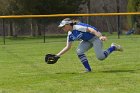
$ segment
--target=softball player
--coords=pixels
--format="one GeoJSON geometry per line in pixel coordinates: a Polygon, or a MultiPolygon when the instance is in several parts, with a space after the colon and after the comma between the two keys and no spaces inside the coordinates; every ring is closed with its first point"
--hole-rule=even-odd
{"type": "Polygon", "coordinates": [[[66,46],[57,54],[56,55],[60,57],[62,55],[70,49],[72,45],[72,42],[76,40],[81,40],[81,41],[76,51],[78,56],[78,57],[85,68],[87,73],[88,72],[92,71],[91,70],[91,68],[88,62],[88,60],[85,54],[84,53],[89,50],[89,49],[93,47],[97,58],[100,60],[103,60],[109,56],[109,54],[113,52],[114,51],[123,51],[122,47],[121,46],[114,43],[112,43],[110,47],[106,50],[105,51],[102,49],[103,43],[101,42],[107,40],[107,38],[100,33],[96,28],[88,24],[83,23],[79,21],[75,22],[76,21],[69,19],[71,18],[65,18],[65,19],[61,21],[60,25],[58,27],[62,28],[65,32],[68,32],[67,41],[66,46]]]}

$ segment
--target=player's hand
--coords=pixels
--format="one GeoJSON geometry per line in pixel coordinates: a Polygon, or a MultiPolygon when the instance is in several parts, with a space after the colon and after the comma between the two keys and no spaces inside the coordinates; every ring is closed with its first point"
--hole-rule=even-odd
{"type": "Polygon", "coordinates": [[[102,41],[106,41],[107,39],[107,37],[106,36],[102,36],[98,38],[102,41]]]}

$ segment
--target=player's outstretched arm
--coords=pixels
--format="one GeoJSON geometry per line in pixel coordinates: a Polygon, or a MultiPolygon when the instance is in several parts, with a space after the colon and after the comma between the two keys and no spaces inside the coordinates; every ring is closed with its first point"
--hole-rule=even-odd
{"type": "Polygon", "coordinates": [[[62,55],[68,51],[71,47],[72,46],[72,42],[67,42],[67,45],[57,54],[56,55],[60,57],[62,55]]]}

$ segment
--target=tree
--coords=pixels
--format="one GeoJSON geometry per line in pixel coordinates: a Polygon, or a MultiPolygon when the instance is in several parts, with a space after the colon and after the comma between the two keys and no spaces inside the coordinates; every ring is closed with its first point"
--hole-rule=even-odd
{"type": "MultiPolygon", "coordinates": [[[[128,22],[131,28],[134,28],[136,31],[136,33],[140,34],[140,16],[138,15],[134,15],[132,16],[128,16],[128,22]]],[[[128,0],[128,12],[140,12],[140,0],[128,0]]]]}
{"type": "MultiPolygon", "coordinates": [[[[85,3],[85,0],[2,0],[4,1],[0,1],[1,5],[0,7],[0,11],[1,15],[27,15],[25,14],[32,15],[34,14],[39,15],[52,14],[69,13],[74,13],[79,12],[80,8],[79,6],[81,3],[85,3]]],[[[50,22],[55,22],[59,19],[57,18],[53,19],[53,20],[50,18],[46,18],[46,20],[39,18],[36,20],[29,19],[27,24],[32,24],[30,25],[31,35],[36,35],[36,33],[42,34],[41,33],[39,29],[38,31],[38,24],[44,24],[44,22],[48,24],[52,23],[50,22]]],[[[13,33],[13,35],[17,36],[17,31],[16,29],[20,27],[16,25],[20,24],[18,19],[17,20],[15,19],[11,19],[13,20],[9,20],[9,26],[8,26],[10,31],[7,32],[12,33],[13,33]]],[[[22,19],[21,21],[23,21],[22,19]]]]}
{"type": "Polygon", "coordinates": [[[9,11],[5,14],[11,15],[12,14],[50,14],[65,13],[74,13],[79,11],[80,9],[79,5],[82,3],[85,3],[86,0],[4,0],[3,2],[7,3],[7,6],[4,6],[8,9],[5,9],[9,11]]]}

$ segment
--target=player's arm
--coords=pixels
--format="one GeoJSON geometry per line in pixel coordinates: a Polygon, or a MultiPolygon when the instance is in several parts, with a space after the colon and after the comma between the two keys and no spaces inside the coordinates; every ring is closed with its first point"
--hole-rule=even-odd
{"type": "Polygon", "coordinates": [[[56,55],[59,56],[59,57],[65,53],[71,48],[72,44],[72,42],[67,42],[66,46],[56,55]]]}
{"type": "Polygon", "coordinates": [[[88,27],[87,30],[87,32],[89,32],[93,34],[98,37],[99,37],[100,40],[105,41],[107,39],[104,35],[103,37],[102,34],[98,31],[97,31],[94,29],[90,27],[88,27]]]}

